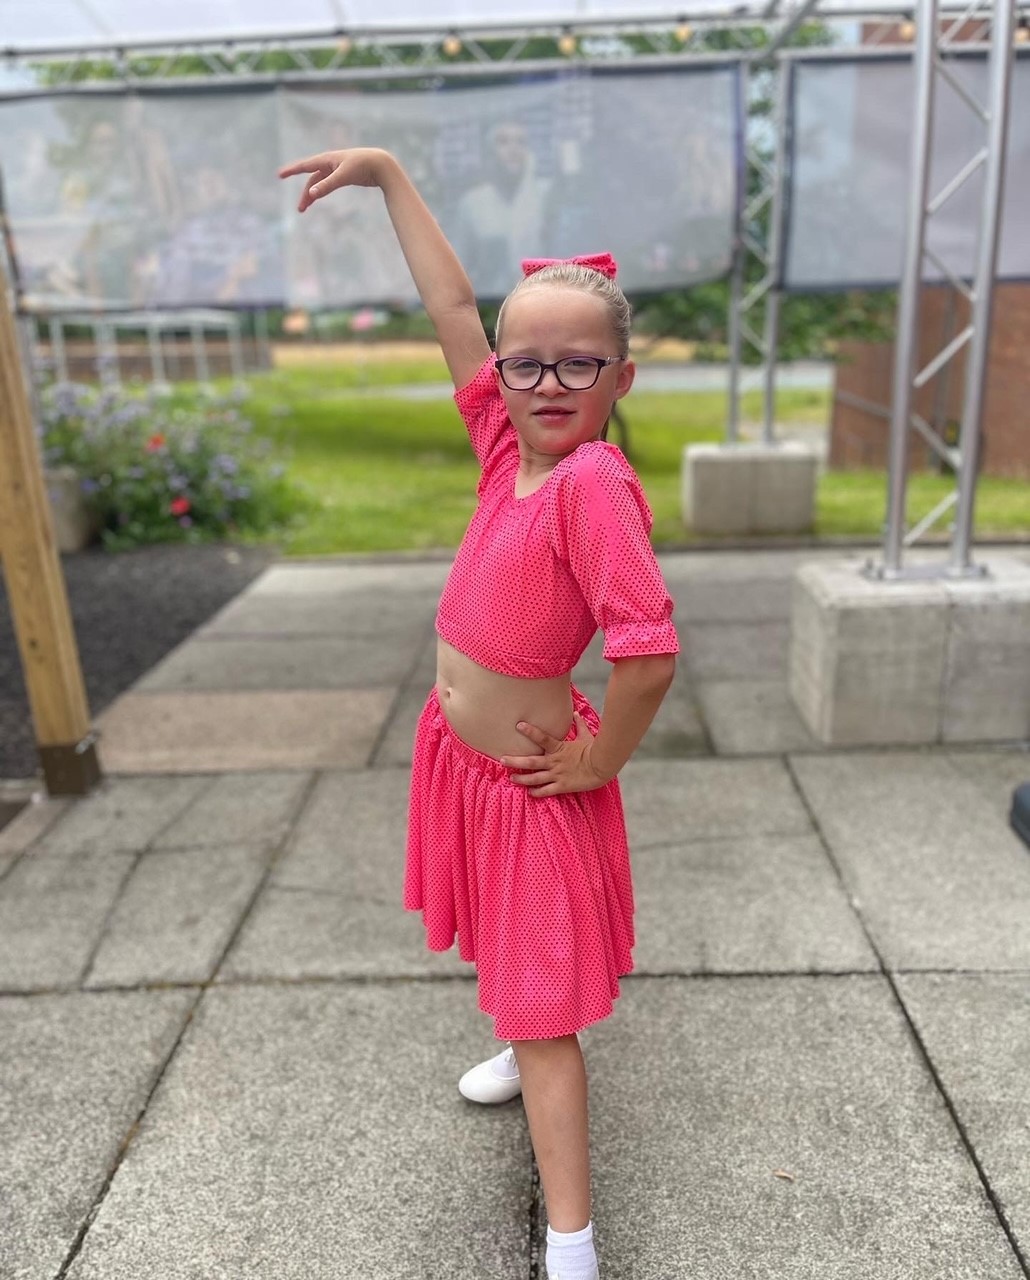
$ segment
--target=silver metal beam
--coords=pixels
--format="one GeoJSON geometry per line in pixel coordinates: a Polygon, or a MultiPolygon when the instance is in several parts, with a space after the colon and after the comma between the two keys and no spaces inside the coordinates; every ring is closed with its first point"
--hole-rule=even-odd
{"type": "Polygon", "coordinates": [[[971,321],[974,331],[966,366],[963,408],[958,449],[962,458],[951,560],[951,572],[962,575],[972,571],[970,553],[976,480],[979,464],[984,387],[989,348],[994,280],[997,260],[1006,152],[1015,14],[1013,0],[994,0],[991,53],[989,62],[988,149],[982,207],[979,247],[973,291],[975,299],[971,321]]]}
{"type": "Polygon", "coordinates": [[[909,193],[901,281],[897,311],[895,357],[892,383],[892,408],[888,469],[888,510],[884,544],[883,576],[900,576],[906,514],[908,432],[912,406],[914,365],[918,348],[918,308],[921,285],[935,83],[934,64],[936,53],[938,9],[936,0],[918,0],[914,57],[915,82],[909,193]]]}

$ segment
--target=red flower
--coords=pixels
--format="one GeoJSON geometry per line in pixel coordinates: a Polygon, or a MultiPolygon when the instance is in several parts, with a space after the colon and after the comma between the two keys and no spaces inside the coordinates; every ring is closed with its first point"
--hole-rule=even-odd
{"type": "Polygon", "coordinates": [[[191,504],[189,499],[183,496],[174,499],[170,504],[169,510],[171,514],[178,517],[184,515],[190,510],[191,504]]]}
{"type": "Polygon", "coordinates": [[[165,446],[166,439],[163,433],[155,433],[149,439],[146,446],[146,450],[152,453],[157,451],[165,446]]]}

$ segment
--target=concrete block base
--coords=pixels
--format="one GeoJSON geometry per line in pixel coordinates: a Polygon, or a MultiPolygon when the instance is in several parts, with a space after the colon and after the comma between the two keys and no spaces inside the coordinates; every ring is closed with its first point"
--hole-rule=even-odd
{"type": "Polygon", "coordinates": [[[63,466],[45,471],[45,482],[53,516],[56,544],[59,552],[74,552],[82,549],[94,541],[99,531],[98,521],[93,513],[88,510],[82,494],[79,475],[72,467],[63,466]]]}
{"type": "Polygon", "coordinates": [[[753,443],[691,445],[685,449],[683,463],[683,515],[685,524],[697,533],[710,534],[800,533],[812,530],[815,486],[819,461],[817,450],[793,441],[770,445],[753,443]]]}
{"type": "Polygon", "coordinates": [[[821,742],[831,745],[853,745],[1018,740],[1030,737],[1030,565],[1001,557],[978,562],[989,571],[985,578],[882,581],[864,575],[860,561],[807,564],[797,571],[793,586],[790,655],[790,693],[806,725],[821,742]]]}

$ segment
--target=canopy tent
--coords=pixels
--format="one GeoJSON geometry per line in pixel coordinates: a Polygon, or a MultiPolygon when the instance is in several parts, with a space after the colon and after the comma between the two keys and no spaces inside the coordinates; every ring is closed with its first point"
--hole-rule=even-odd
{"type": "MultiPolygon", "coordinates": [[[[670,57],[666,32],[677,34],[681,65],[695,55],[712,56],[696,33],[714,27],[763,27],[767,37],[734,55],[749,73],[774,67],[805,21],[830,21],[845,44],[864,41],[876,23],[875,41],[915,38],[917,149],[913,152],[902,295],[892,445],[890,514],[885,569],[900,576],[900,544],[904,530],[902,450],[909,424],[914,304],[923,264],[923,229],[934,209],[983,163],[985,172],[975,288],[963,291],[977,300],[975,314],[963,337],[971,351],[960,449],[954,453],[961,484],[952,563],[956,574],[970,573],[968,551],[991,290],[995,269],[1012,43],[1027,34],[1015,28],[1015,16],[1030,14],[1030,0],[994,0],[994,5],[930,0],[910,1],[746,0],[741,4],[696,0],[685,9],[661,9],[639,0],[566,0],[563,7],[537,2],[478,4],[440,2],[297,0],[287,8],[273,0],[104,0],[0,0],[0,48],[8,67],[25,68],[51,58],[66,65],[32,92],[14,91],[10,98],[111,90],[112,86],[83,83],[78,73],[87,58],[113,64],[126,88],[145,76],[157,88],[180,52],[198,52],[218,84],[241,74],[256,80],[255,50],[335,44],[341,52],[366,43],[386,50],[375,66],[349,68],[349,79],[381,75],[386,67],[434,86],[454,74],[536,73],[540,66],[518,61],[527,36],[548,35],[570,65],[636,56],[638,42],[604,39],[608,34],[651,33],[654,52],[670,57]],[[926,196],[930,149],[922,122],[933,114],[931,86],[935,65],[987,128],[980,151],[929,205],[926,196]],[[981,40],[991,32],[990,110],[956,80],[949,67],[955,40],[981,40]],[[447,46],[446,35],[458,35],[474,61],[462,67],[451,57],[462,45],[447,46]],[[510,38],[511,49],[500,57],[484,49],[489,36],[510,38]],[[405,44],[421,51],[421,66],[406,62],[405,44]],[[937,19],[946,12],[955,38],[945,38],[937,19]]],[[[6,474],[22,508],[0,501],[0,527],[5,557],[26,568],[15,580],[25,594],[19,610],[27,628],[22,649],[44,654],[33,704],[42,749],[52,751],[50,768],[80,788],[95,771],[67,617],[48,534],[42,486],[34,472],[31,424],[9,314],[0,327],[0,399],[18,406],[7,431],[0,430],[0,477],[6,474]],[[50,701],[61,714],[47,716],[50,701]]],[[[760,148],[746,158],[763,188],[738,208],[731,333],[732,368],[731,401],[736,401],[742,336],[760,347],[770,388],[775,367],[777,302],[782,282],[778,254],[786,188],[781,147],[786,113],[777,112],[777,163],[771,166],[760,148]],[[744,256],[756,252],[754,230],[764,207],[771,209],[763,279],[745,291],[744,256]],[[766,298],[765,341],[754,343],[750,307],[766,298]]],[[[343,68],[297,57],[299,78],[327,80],[343,68]]],[[[960,347],[955,342],[931,363],[936,369],[960,347]]],[[[904,537],[907,545],[926,527],[926,520],[904,537]]]]}
{"type": "MultiPolygon", "coordinates": [[[[738,4],[723,0],[696,0],[676,9],[647,0],[473,0],[294,0],[287,6],[279,0],[150,0],[144,5],[135,0],[0,0],[0,48],[8,55],[39,54],[49,50],[123,49],[174,44],[347,34],[462,30],[479,32],[525,26],[668,25],[697,17],[720,17],[734,21],[783,18],[812,7],[803,0],[748,0],[738,4]]],[[[904,0],[823,0],[818,9],[823,14],[906,13],[912,6],[904,0]]]]}

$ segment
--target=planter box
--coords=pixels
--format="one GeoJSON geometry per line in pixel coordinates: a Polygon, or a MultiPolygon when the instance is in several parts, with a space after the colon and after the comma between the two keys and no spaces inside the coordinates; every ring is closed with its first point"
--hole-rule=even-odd
{"type": "Polygon", "coordinates": [[[99,524],[94,514],[89,511],[82,493],[79,475],[72,467],[65,466],[44,470],[44,478],[52,513],[56,544],[59,552],[73,552],[81,550],[95,540],[99,532],[99,524]]]}

